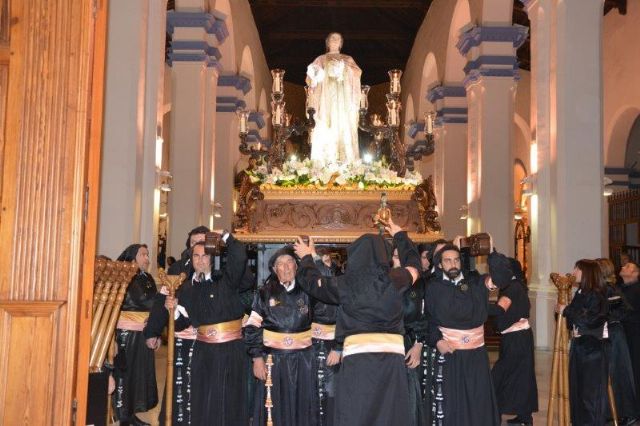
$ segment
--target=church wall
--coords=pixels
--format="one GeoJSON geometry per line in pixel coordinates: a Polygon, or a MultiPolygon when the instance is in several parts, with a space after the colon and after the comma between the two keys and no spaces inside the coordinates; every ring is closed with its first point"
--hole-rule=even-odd
{"type": "Polygon", "coordinates": [[[640,2],[630,0],[627,4],[627,15],[621,15],[614,9],[604,17],[603,38],[603,82],[604,152],[604,166],[609,167],[623,167],[627,140],[633,123],[640,113],[640,78],[638,74],[640,67],[640,45],[636,44],[640,37],[640,2]]]}

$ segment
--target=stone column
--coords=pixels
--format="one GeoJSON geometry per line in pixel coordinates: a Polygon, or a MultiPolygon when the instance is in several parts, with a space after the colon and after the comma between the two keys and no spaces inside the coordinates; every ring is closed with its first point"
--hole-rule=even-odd
{"type": "Polygon", "coordinates": [[[153,266],[157,250],[157,232],[159,199],[156,176],[156,136],[161,122],[164,78],[164,59],[166,0],[148,0],[137,2],[118,0],[109,9],[109,32],[105,100],[103,149],[100,198],[99,253],[115,258],[128,244],[139,242],[148,243],[153,266]]]}
{"type": "Polygon", "coordinates": [[[463,33],[458,44],[459,51],[467,57],[465,85],[468,99],[468,137],[467,202],[469,210],[467,225],[467,233],[490,232],[497,249],[507,254],[513,254],[513,170],[511,150],[515,94],[518,71],[515,50],[526,40],[527,28],[520,26],[510,26],[475,26],[463,33]]]}
{"type": "Polygon", "coordinates": [[[211,195],[213,183],[214,163],[215,125],[216,115],[214,110],[220,53],[217,47],[228,36],[223,17],[216,13],[209,13],[202,11],[193,11],[196,6],[183,8],[168,14],[167,29],[172,38],[169,60],[172,72],[172,104],[170,134],[170,169],[172,176],[172,191],[169,196],[168,210],[169,216],[168,245],[167,253],[177,256],[184,246],[185,237],[189,230],[197,225],[210,225],[211,195]]]}
{"type": "Polygon", "coordinates": [[[467,203],[467,107],[466,92],[464,86],[441,85],[430,89],[427,95],[428,100],[436,107],[436,118],[434,127],[435,147],[435,173],[434,177],[436,197],[438,201],[442,230],[446,238],[453,239],[456,235],[466,235],[466,222],[461,217],[461,207],[467,203]]]}
{"type": "Polygon", "coordinates": [[[553,347],[554,306],[557,292],[548,279],[551,272],[569,273],[578,258],[601,256],[602,228],[602,113],[601,64],[602,0],[568,0],[561,3],[551,0],[529,0],[524,2],[531,22],[531,64],[532,94],[531,122],[533,138],[531,171],[533,192],[530,211],[532,260],[530,279],[533,321],[537,347],[553,347]]]}

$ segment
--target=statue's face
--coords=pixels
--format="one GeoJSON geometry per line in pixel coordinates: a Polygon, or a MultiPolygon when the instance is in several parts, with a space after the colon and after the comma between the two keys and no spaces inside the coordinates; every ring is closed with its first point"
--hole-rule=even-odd
{"type": "Polygon", "coordinates": [[[336,33],[332,33],[328,38],[327,43],[328,50],[331,52],[336,52],[340,50],[342,43],[342,38],[340,34],[336,33]]]}

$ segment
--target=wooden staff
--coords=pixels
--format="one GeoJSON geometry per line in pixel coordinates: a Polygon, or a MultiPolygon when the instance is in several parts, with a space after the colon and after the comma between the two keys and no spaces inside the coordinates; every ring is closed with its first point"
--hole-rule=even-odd
{"type": "Polygon", "coordinates": [[[618,426],[618,414],[613,392],[611,376],[609,376],[607,389],[608,393],[609,404],[612,416],[612,418],[614,426],[618,426]]]}
{"type": "MultiPolygon", "coordinates": [[[[168,333],[167,368],[166,379],[165,402],[165,424],[172,424],[173,392],[173,384],[174,380],[173,375],[175,342],[175,317],[174,319],[175,307],[168,309],[169,313],[168,320],[168,333]]],[[[167,287],[170,297],[174,298],[176,290],[178,289],[187,276],[184,272],[179,275],[167,275],[164,269],[160,268],[158,274],[159,279],[162,285],[167,287]]]]}
{"type": "Polygon", "coordinates": [[[267,374],[265,385],[266,391],[265,407],[267,410],[267,419],[266,426],[273,426],[272,413],[273,403],[271,393],[272,388],[273,384],[272,379],[272,373],[273,359],[272,354],[268,354],[266,362],[267,374]]]}
{"type": "Polygon", "coordinates": [[[105,358],[110,342],[114,335],[117,323],[120,313],[120,309],[126,294],[127,288],[133,277],[138,272],[138,265],[134,262],[122,262],[121,272],[116,285],[114,285],[110,294],[96,338],[95,344],[91,351],[90,362],[90,366],[93,370],[100,369],[105,358]]]}
{"type": "MultiPolygon", "coordinates": [[[[547,420],[547,426],[553,425],[555,403],[558,402],[558,424],[561,426],[569,426],[570,411],[568,393],[569,388],[568,377],[568,353],[567,349],[568,341],[568,331],[566,325],[566,320],[562,314],[559,313],[556,326],[556,333],[554,339],[554,346],[551,377],[551,391],[549,396],[547,420]]],[[[558,291],[558,296],[557,303],[566,306],[569,301],[572,287],[575,282],[575,278],[570,274],[563,276],[553,272],[550,276],[558,291]]]]}

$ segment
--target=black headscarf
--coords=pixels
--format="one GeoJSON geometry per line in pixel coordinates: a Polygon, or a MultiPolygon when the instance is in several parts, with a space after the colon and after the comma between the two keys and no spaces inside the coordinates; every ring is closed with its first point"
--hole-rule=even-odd
{"type": "Polygon", "coordinates": [[[135,261],[139,250],[142,247],[147,247],[147,244],[131,244],[118,256],[117,261],[122,261],[131,262],[135,261]]]}
{"type": "Polygon", "coordinates": [[[504,255],[495,251],[488,256],[489,273],[493,282],[498,288],[503,289],[510,285],[512,280],[514,277],[514,272],[512,269],[512,264],[511,259],[504,255]]]}
{"type": "Polygon", "coordinates": [[[347,286],[352,295],[356,295],[372,288],[378,293],[383,292],[389,284],[390,280],[388,276],[390,269],[390,263],[392,256],[392,247],[380,235],[372,234],[365,234],[360,237],[351,244],[347,249],[347,253],[348,263],[345,275],[347,286]]]}

